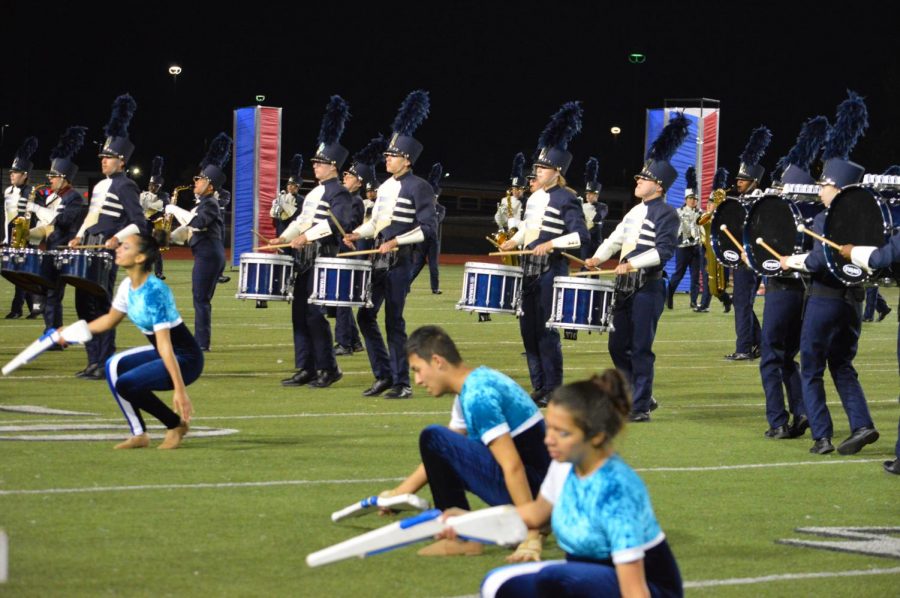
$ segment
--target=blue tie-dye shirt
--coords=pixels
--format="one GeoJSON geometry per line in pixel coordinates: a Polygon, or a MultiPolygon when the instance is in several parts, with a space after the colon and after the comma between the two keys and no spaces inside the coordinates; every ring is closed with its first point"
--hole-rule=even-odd
{"type": "Polygon", "coordinates": [[[146,335],[152,335],[156,331],[162,329],[171,329],[181,324],[182,320],[177,310],[173,294],[170,288],[161,280],[152,274],[138,289],[131,289],[131,279],[127,276],[120,284],[112,304],[113,308],[128,315],[129,319],[146,335]]]}
{"type": "Polygon", "coordinates": [[[612,559],[613,563],[627,563],[642,559],[645,551],[659,544],[665,537],[656,519],[646,487],[638,475],[619,456],[613,455],[597,470],[583,479],[577,475],[571,463],[552,462],[541,488],[541,496],[553,504],[552,527],[561,549],[572,556],[597,560],[612,559]]]}
{"type": "Polygon", "coordinates": [[[505,433],[515,437],[542,420],[543,416],[525,390],[509,377],[488,367],[480,366],[468,375],[459,394],[454,402],[451,416],[450,429],[465,429],[470,438],[480,440],[486,445],[505,433]]]}

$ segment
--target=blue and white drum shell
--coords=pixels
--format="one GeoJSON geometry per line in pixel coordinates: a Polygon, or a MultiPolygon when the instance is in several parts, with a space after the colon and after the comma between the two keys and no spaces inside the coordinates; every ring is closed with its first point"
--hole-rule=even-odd
{"type": "Polygon", "coordinates": [[[373,307],[370,298],[371,286],[372,264],[367,260],[344,258],[330,258],[320,257],[315,260],[313,290],[308,302],[319,305],[341,307],[373,307]]]}
{"type": "Polygon", "coordinates": [[[766,194],[753,201],[749,206],[743,230],[743,244],[751,268],[760,275],[797,278],[801,276],[799,272],[782,270],[778,259],[757,243],[757,239],[761,239],[780,255],[787,256],[808,252],[812,246],[812,237],[796,230],[799,225],[810,227],[815,216],[825,209],[818,196],[793,194],[789,195],[766,194]]]}
{"type": "Polygon", "coordinates": [[[105,250],[71,249],[65,249],[57,252],[55,263],[62,281],[88,293],[98,296],[106,296],[111,297],[113,289],[112,272],[115,266],[115,260],[112,252],[105,250]]]}
{"type": "Polygon", "coordinates": [[[274,255],[270,253],[244,253],[240,255],[238,290],[235,298],[274,301],[291,301],[293,297],[292,292],[292,281],[294,266],[292,257],[284,255],[274,255]]]}
{"type": "Polygon", "coordinates": [[[44,294],[48,288],[56,287],[58,273],[55,265],[56,251],[45,251],[35,248],[4,248],[0,256],[0,274],[15,285],[26,292],[38,294],[44,294]]]}
{"type": "MultiPolygon", "coordinates": [[[[879,247],[887,243],[892,235],[900,229],[900,189],[896,186],[877,186],[869,184],[846,186],[832,201],[827,213],[824,228],[824,236],[838,244],[848,244],[879,247]]],[[[844,258],[836,250],[824,244],[826,263],[831,273],[848,287],[863,284],[869,281],[882,281],[891,277],[890,270],[877,271],[870,274],[844,258]]]]}
{"type": "Polygon", "coordinates": [[[545,325],[549,328],[567,330],[583,330],[604,332],[610,329],[610,325],[615,286],[612,281],[587,279],[578,277],[555,277],[553,288],[553,300],[550,318],[545,325]]]}
{"type": "Polygon", "coordinates": [[[516,315],[520,298],[522,279],[522,271],[521,267],[475,262],[466,262],[464,269],[464,276],[461,297],[455,308],[463,311],[483,313],[505,313],[516,315]]]}

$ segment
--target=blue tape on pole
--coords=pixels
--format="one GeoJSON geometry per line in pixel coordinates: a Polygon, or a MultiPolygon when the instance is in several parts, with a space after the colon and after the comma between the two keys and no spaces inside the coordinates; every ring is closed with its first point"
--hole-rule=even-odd
{"type": "Polygon", "coordinates": [[[255,107],[235,109],[234,154],[234,176],[232,204],[234,222],[233,227],[234,233],[232,243],[232,265],[239,264],[241,254],[252,251],[254,241],[252,231],[254,227],[254,201],[256,182],[256,145],[257,131],[255,107]]]}

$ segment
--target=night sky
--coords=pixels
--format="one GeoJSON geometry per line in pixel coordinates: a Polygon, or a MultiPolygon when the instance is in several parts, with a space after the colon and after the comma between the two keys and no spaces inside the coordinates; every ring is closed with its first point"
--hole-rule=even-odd
{"type": "MultiPolygon", "coordinates": [[[[332,93],[348,99],[353,115],[342,141],[353,153],[378,131],[386,133],[400,103],[411,89],[431,91],[431,115],[416,135],[426,146],[417,170],[425,173],[432,162],[440,161],[455,180],[505,181],[515,152],[530,154],[547,119],[565,100],[582,100],[585,111],[583,132],[570,147],[575,156],[568,178],[580,187],[584,162],[593,154],[600,160],[601,182],[620,185],[642,162],[644,110],[662,105],[665,98],[707,97],[721,100],[720,164],[736,171],[737,158],[752,128],[764,123],[773,130],[773,144],[762,163],[770,169],[792,144],[804,119],[822,113],[831,120],[848,87],[867,97],[871,127],[851,157],[875,173],[900,160],[900,55],[896,43],[900,12],[896,3],[853,3],[836,12],[825,3],[758,3],[552,2],[543,4],[468,2],[373,2],[368,12],[349,12],[347,3],[250,3],[240,12],[190,2],[103,3],[105,10],[31,1],[7,6],[3,26],[7,60],[0,101],[0,124],[7,124],[0,156],[5,168],[25,135],[40,137],[36,166],[47,168],[49,151],[66,125],[88,125],[90,139],[100,142],[113,98],[129,91],[139,104],[129,135],[138,148],[131,162],[146,167],[155,153],[167,158],[166,177],[171,185],[188,179],[217,131],[231,132],[233,108],[255,104],[256,94],[266,95],[265,105],[283,107],[283,166],[296,151],[311,157],[324,106],[332,93]],[[176,83],[166,70],[175,62],[184,68],[176,83]],[[645,53],[645,64],[629,64],[630,52],[645,53]],[[616,142],[608,130],[615,124],[624,130],[616,142]]],[[[86,147],[75,160],[88,169],[96,150],[86,147]]]]}

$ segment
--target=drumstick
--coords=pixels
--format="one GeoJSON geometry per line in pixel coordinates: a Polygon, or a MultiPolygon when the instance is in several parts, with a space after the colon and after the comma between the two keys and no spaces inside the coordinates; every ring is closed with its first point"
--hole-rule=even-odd
{"type": "Polygon", "coordinates": [[[770,253],[777,259],[779,260],[783,257],[761,238],[757,238],[756,243],[765,249],[770,253]]]}
{"type": "Polygon", "coordinates": [[[291,243],[283,243],[285,244],[268,245],[256,247],[252,248],[255,253],[261,250],[271,250],[287,248],[291,247],[291,243]]]}
{"type": "Polygon", "coordinates": [[[817,233],[807,228],[802,224],[797,226],[797,231],[806,234],[835,249],[839,251],[842,247],[842,245],[836,243],[817,233]]]}
{"type": "Polygon", "coordinates": [[[77,245],[74,247],[69,247],[67,244],[62,246],[58,246],[58,248],[86,249],[109,249],[104,245],[77,245]]]}
{"type": "Polygon", "coordinates": [[[535,250],[514,250],[512,251],[507,251],[491,252],[487,255],[492,256],[503,256],[526,255],[533,255],[535,250]]]}
{"type": "Polygon", "coordinates": [[[485,239],[495,247],[498,249],[501,249],[501,245],[496,242],[495,240],[488,236],[485,236],[485,239]]]}
{"type": "MultiPolygon", "coordinates": [[[[330,209],[328,209],[327,212],[332,221],[335,225],[340,233],[342,238],[347,234],[343,228],[330,209]]],[[[350,245],[352,249],[355,249],[355,244],[351,243],[350,245]]]]}
{"type": "Polygon", "coordinates": [[[586,263],[585,261],[571,254],[562,251],[562,255],[577,263],[581,265],[585,265],[586,263]]]}
{"type": "MultiPolygon", "coordinates": [[[[381,253],[380,249],[371,249],[369,250],[362,250],[347,252],[339,254],[339,257],[346,257],[364,255],[369,255],[377,253],[381,253]]],[[[400,248],[396,247],[392,249],[391,248],[390,252],[396,252],[400,248]]]]}
{"type": "Polygon", "coordinates": [[[617,272],[613,269],[614,270],[598,270],[580,271],[576,271],[570,272],[570,276],[575,277],[593,276],[600,275],[607,275],[614,274],[617,272]]]}
{"type": "Polygon", "coordinates": [[[722,224],[719,229],[724,232],[733,243],[739,250],[742,256],[744,255],[744,251],[743,247],[737,240],[733,235],[728,228],[726,224],[722,224]]]}
{"type": "Polygon", "coordinates": [[[257,230],[253,229],[252,232],[261,240],[267,243],[268,243],[269,240],[260,234],[257,230]]]}

